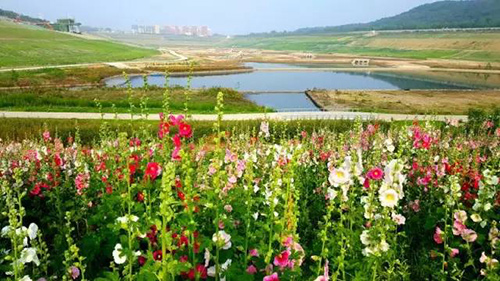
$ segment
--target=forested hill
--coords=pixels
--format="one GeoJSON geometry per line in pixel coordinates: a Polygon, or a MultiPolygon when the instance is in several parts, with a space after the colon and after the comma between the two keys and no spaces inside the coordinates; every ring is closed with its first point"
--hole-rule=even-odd
{"type": "Polygon", "coordinates": [[[374,30],[390,30],[413,29],[430,29],[453,28],[469,28],[492,27],[500,27],[500,0],[471,0],[467,1],[441,1],[419,6],[401,14],[391,17],[380,19],[369,23],[359,24],[352,24],[340,26],[323,27],[303,28],[286,34],[312,34],[342,32],[374,30]]]}
{"type": "Polygon", "coordinates": [[[21,21],[35,23],[43,23],[47,21],[39,18],[35,18],[28,16],[24,15],[11,11],[0,9],[0,17],[4,17],[15,20],[16,19],[20,19],[21,21]]]}

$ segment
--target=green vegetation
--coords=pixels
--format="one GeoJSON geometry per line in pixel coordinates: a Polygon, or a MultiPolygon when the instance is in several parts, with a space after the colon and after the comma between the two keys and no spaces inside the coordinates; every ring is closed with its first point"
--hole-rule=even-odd
{"type": "Polygon", "coordinates": [[[155,50],[145,49],[102,40],[89,40],[79,36],[60,33],[36,27],[11,23],[4,21],[0,21],[0,67],[40,66],[47,65],[51,65],[117,61],[130,60],[154,55],[159,53],[155,50]]]}
{"type": "MultiPolygon", "coordinates": [[[[419,6],[401,14],[391,17],[383,18],[369,23],[357,24],[351,24],[339,26],[316,27],[299,29],[290,33],[295,34],[307,34],[307,35],[327,33],[360,31],[383,30],[427,29],[456,28],[471,28],[500,27],[500,1],[496,0],[473,0],[471,1],[441,1],[419,6]]],[[[270,34],[275,35],[280,33],[275,32],[270,34]]]]}
{"type": "MultiPolygon", "coordinates": [[[[122,113],[129,113],[130,105],[127,96],[127,89],[121,88],[93,88],[80,90],[70,89],[25,89],[0,91],[0,109],[11,111],[32,111],[55,112],[93,112],[122,113]],[[101,109],[97,106],[97,102],[101,105],[101,109]]],[[[224,91],[225,112],[233,113],[263,112],[267,110],[244,98],[242,94],[232,89],[214,88],[194,90],[189,93],[190,100],[189,109],[191,113],[214,113],[218,91],[224,91]]],[[[152,113],[162,112],[164,89],[152,88],[146,91],[142,89],[134,89],[131,98],[134,104],[135,112],[140,114],[141,108],[141,102],[147,101],[147,112],[152,113]]],[[[181,87],[170,88],[170,109],[174,112],[182,112],[184,108],[185,96],[185,89],[181,87]]]]}
{"type": "Polygon", "coordinates": [[[39,18],[35,18],[28,16],[16,13],[16,12],[0,9],[0,17],[5,17],[7,18],[16,20],[17,19],[21,19],[19,20],[35,23],[44,23],[48,21],[39,18]]]}
{"type": "MultiPolygon", "coordinates": [[[[43,131],[47,130],[53,133],[64,141],[70,136],[74,136],[77,130],[84,144],[90,144],[99,138],[100,129],[104,123],[113,131],[126,131],[130,135],[139,128],[147,128],[151,133],[156,134],[158,130],[158,121],[146,121],[138,119],[133,121],[127,120],[90,120],[46,119],[28,119],[22,118],[16,119],[0,118],[0,139],[11,141],[20,141],[26,139],[32,139],[36,136],[41,136],[43,131]]],[[[338,132],[345,132],[350,130],[354,127],[354,122],[350,120],[297,120],[293,121],[270,121],[271,128],[291,137],[297,135],[303,130],[309,132],[321,130],[330,130],[338,132]]],[[[261,124],[261,120],[248,120],[246,121],[223,121],[221,124],[221,130],[234,133],[251,132],[258,132],[261,124]]],[[[193,136],[196,139],[213,134],[213,122],[207,121],[188,121],[194,129],[193,136]]],[[[378,122],[382,129],[388,129],[390,122],[378,122]]],[[[394,121],[391,126],[409,124],[412,122],[394,121]]]]}
{"type": "Polygon", "coordinates": [[[500,62],[500,32],[421,32],[417,33],[409,32],[401,33],[382,33],[376,34],[350,33],[323,35],[282,35],[271,37],[237,37],[233,39],[219,44],[220,46],[277,50],[284,50],[323,53],[337,53],[383,57],[390,57],[420,59],[450,59],[495,62],[500,62]]]}

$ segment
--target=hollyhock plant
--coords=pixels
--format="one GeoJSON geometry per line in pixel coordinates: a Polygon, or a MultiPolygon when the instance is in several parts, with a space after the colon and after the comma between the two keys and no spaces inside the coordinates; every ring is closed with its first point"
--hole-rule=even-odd
{"type": "Polygon", "coordinates": [[[145,176],[150,179],[153,180],[154,180],[161,174],[162,170],[159,164],[155,162],[150,162],[149,164],[148,162],[145,172],[145,176]]]}
{"type": "Polygon", "coordinates": [[[379,180],[383,178],[384,174],[383,170],[377,167],[375,167],[368,172],[367,177],[368,178],[374,180],[379,180]]]}
{"type": "Polygon", "coordinates": [[[179,135],[182,137],[186,138],[190,138],[192,135],[192,131],[191,126],[185,123],[180,123],[179,126],[179,135]]]}
{"type": "Polygon", "coordinates": [[[273,263],[274,265],[279,267],[282,269],[289,266],[291,261],[289,259],[291,253],[290,250],[286,250],[274,257],[274,261],[273,263]]]}

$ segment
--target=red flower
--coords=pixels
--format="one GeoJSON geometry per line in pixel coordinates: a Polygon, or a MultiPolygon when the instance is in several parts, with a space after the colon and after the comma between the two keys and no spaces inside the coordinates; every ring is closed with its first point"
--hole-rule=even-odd
{"type": "Polygon", "coordinates": [[[136,199],[138,202],[143,202],[145,197],[144,196],[143,192],[139,191],[137,194],[136,199]]]}
{"type": "Polygon", "coordinates": [[[378,180],[382,179],[384,173],[381,168],[376,167],[374,168],[373,168],[368,172],[367,176],[369,179],[378,180]]]}
{"type": "Polygon", "coordinates": [[[191,126],[185,123],[181,123],[179,126],[179,132],[180,136],[187,138],[190,138],[192,135],[192,131],[191,126]]]}
{"type": "Polygon", "coordinates": [[[156,261],[161,261],[162,259],[162,250],[156,250],[158,251],[153,252],[153,259],[156,261]]]}
{"type": "Polygon", "coordinates": [[[167,123],[162,121],[159,125],[158,136],[161,140],[162,139],[167,135],[169,134],[169,130],[170,126],[169,123],[167,123]]]}
{"type": "Polygon", "coordinates": [[[281,268],[287,267],[290,263],[289,256],[290,258],[290,252],[291,251],[287,250],[274,257],[274,264],[275,266],[279,266],[281,268]]]}
{"type": "Polygon", "coordinates": [[[179,135],[180,134],[176,134],[172,139],[173,143],[176,148],[181,146],[181,139],[179,135]]]}
{"type": "Polygon", "coordinates": [[[152,162],[148,163],[146,168],[145,175],[148,178],[152,180],[156,179],[160,174],[161,174],[162,170],[159,164],[155,162],[152,162]]]}
{"type": "Polygon", "coordinates": [[[139,256],[138,258],[138,262],[140,266],[143,266],[146,262],[146,258],[143,256],[139,256]]]}
{"type": "Polygon", "coordinates": [[[197,275],[199,278],[206,279],[207,277],[207,269],[201,264],[197,264],[199,265],[196,265],[195,269],[191,269],[189,272],[187,277],[191,280],[195,280],[197,275]]]}

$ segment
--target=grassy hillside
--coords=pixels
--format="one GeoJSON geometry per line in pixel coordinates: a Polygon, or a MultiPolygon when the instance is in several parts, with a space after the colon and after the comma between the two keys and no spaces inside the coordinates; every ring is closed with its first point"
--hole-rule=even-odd
{"type": "Polygon", "coordinates": [[[377,30],[423,29],[460,28],[500,27],[500,1],[496,0],[473,0],[469,1],[441,1],[419,6],[401,14],[391,17],[384,18],[368,23],[337,26],[305,28],[292,32],[296,34],[311,34],[341,32],[377,30]]]}
{"type": "Polygon", "coordinates": [[[143,49],[101,40],[90,40],[75,36],[56,32],[36,27],[17,24],[0,20],[0,67],[35,66],[82,63],[129,60],[145,57],[157,54],[156,50],[143,49]]]}
{"type": "Polygon", "coordinates": [[[407,32],[403,33],[384,33],[374,34],[350,33],[326,35],[302,35],[267,37],[237,37],[220,45],[235,47],[265,49],[274,50],[285,50],[324,53],[338,53],[385,57],[392,57],[422,59],[449,59],[494,62],[500,62],[500,32],[431,32],[427,33],[421,32],[407,32]]]}

